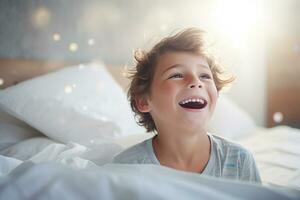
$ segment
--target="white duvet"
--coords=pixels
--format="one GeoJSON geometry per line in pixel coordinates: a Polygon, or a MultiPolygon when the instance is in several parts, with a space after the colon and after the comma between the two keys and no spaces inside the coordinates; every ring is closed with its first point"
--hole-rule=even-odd
{"type": "Polygon", "coordinates": [[[128,200],[137,199],[149,200],[158,199],[228,199],[270,199],[274,200],[279,199],[299,199],[300,193],[294,190],[290,191],[286,189],[274,188],[268,188],[260,186],[224,180],[193,174],[155,165],[127,165],[109,164],[101,166],[94,166],[83,169],[75,169],[68,166],[57,163],[52,163],[34,164],[30,162],[26,162],[21,164],[7,176],[0,180],[0,199],[64,199],[105,199],[109,200],[120,199],[128,200]]]}
{"type": "MultiPolygon", "coordinates": [[[[91,146],[87,147],[79,144],[70,142],[71,143],[65,144],[57,143],[53,141],[52,143],[46,143],[46,145],[39,146],[41,141],[50,140],[45,138],[36,138],[32,139],[29,139],[32,146],[37,145],[37,147],[35,147],[35,151],[30,149],[30,146],[26,146],[18,144],[11,147],[6,150],[2,150],[1,153],[5,155],[9,155],[13,157],[11,157],[0,155],[0,178],[10,173],[14,169],[25,161],[29,161],[36,164],[48,162],[64,164],[75,169],[88,169],[105,164],[110,162],[114,156],[116,154],[123,150],[123,147],[117,144],[113,143],[106,143],[106,142],[95,144],[91,146]],[[33,154],[30,156],[26,155],[26,150],[28,154],[33,154]],[[20,159],[27,157],[29,159],[20,159]]],[[[24,143],[27,144],[26,140],[24,143]]]]}

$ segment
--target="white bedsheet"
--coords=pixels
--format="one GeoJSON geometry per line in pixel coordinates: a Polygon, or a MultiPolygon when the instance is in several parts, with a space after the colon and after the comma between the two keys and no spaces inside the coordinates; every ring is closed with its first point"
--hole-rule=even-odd
{"type": "Polygon", "coordinates": [[[280,126],[273,128],[269,129],[261,128],[256,130],[251,136],[240,141],[240,143],[248,148],[253,153],[257,163],[263,182],[267,184],[284,186],[288,186],[300,190],[300,130],[284,126],[280,126]]]}

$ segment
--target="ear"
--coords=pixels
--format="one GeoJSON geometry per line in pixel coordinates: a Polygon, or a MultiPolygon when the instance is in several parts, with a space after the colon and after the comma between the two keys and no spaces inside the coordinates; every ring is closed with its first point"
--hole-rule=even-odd
{"type": "Polygon", "coordinates": [[[143,113],[150,112],[151,109],[150,108],[148,101],[146,97],[136,97],[135,102],[137,107],[139,111],[143,113]]]}

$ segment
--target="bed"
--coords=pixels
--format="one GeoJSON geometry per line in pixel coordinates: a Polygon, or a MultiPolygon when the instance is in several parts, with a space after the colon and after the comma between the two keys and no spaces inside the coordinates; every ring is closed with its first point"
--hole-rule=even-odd
{"type": "Polygon", "coordinates": [[[123,75],[124,66],[108,66],[98,61],[86,63],[25,60],[1,60],[0,61],[0,77],[1,81],[0,102],[0,199],[183,199],[300,199],[300,149],[298,145],[300,141],[300,130],[282,126],[270,129],[256,126],[250,116],[225,95],[220,98],[214,116],[210,125],[210,132],[226,137],[242,144],[252,151],[257,162],[263,182],[263,186],[229,180],[216,179],[212,177],[200,176],[160,166],[148,165],[126,165],[110,164],[114,156],[126,148],[153,136],[137,125],[128,104],[125,93],[128,81],[123,75]]]}

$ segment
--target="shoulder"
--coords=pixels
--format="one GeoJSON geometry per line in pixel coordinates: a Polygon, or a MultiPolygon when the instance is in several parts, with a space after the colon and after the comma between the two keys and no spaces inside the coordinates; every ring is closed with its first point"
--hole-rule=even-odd
{"type": "Polygon", "coordinates": [[[152,138],[151,138],[147,140],[146,140],[131,147],[130,147],[114,157],[113,162],[113,163],[126,164],[135,164],[144,163],[147,161],[148,155],[149,154],[147,146],[149,142],[152,142],[152,138]]]}
{"type": "Polygon", "coordinates": [[[221,161],[221,162],[225,169],[226,170],[231,174],[232,174],[232,170],[236,171],[236,172],[238,176],[239,180],[249,181],[254,182],[261,183],[261,180],[258,169],[255,162],[254,158],[251,152],[247,149],[241,145],[237,143],[219,136],[213,135],[212,134],[213,145],[215,145],[214,149],[217,153],[217,155],[221,161]]]}
{"type": "Polygon", "coordinates": [[[213,145],[215,149],[220,155],[222,157],[234,157],[242,162],[253,159],[252,153],[250,151],[240,144],[220,136],[215,135],[211,135],[211,137],[213,141],[213,145]]]}

